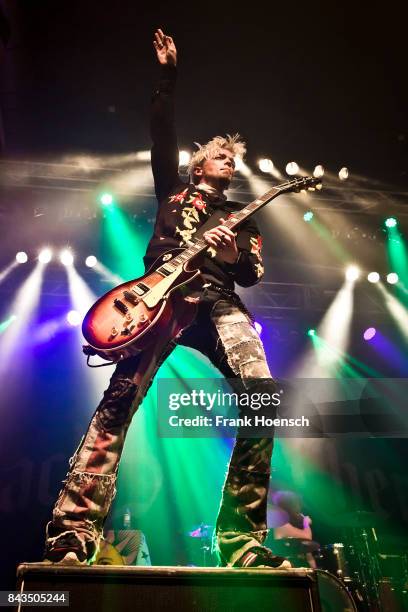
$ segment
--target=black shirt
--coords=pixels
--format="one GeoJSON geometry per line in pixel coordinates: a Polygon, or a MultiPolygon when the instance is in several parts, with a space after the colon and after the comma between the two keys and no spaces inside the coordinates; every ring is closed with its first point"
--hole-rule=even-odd
{"type": "MultiPolygon", "coordinates": [[[[151,160],[156,194],[159,205],[153,235],[148,245],[144,261],[148,268],[154,260],[168,250],[186,246],[189,240],[194,240],[194,235],[217,208],[225,211],[225,217],[246,205],[240,203],[210,198],[205,192],[198,190],[194,184],[183,181],[179,174],[179,153],[175,126],[173,93],[175,88],[177,72],[175,66],[162,66],[158,89],[153,96],[151,111],[151,133],[153,144],[151,154],[151,160]]],[[[261,238],[255,222],[252,217],[239,227],[236,240],[239,253],[238,261],[231,265],[217,260],[209,254],[205,257],[204,264],[199,266],[206,281],[234,290],[234,282],[244,287],[252,286],[260,280],[263,274],[263,268],[261,256],[261,238]]]]}

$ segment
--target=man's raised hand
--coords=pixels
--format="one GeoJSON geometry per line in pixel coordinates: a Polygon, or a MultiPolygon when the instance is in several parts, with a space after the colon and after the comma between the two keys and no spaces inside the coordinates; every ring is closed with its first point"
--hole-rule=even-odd
{"type": "Polygon", "coordinates": [[[157,57],[160,64],[165,65],[171,65],[175,66],[177,63],[177,52],[176,47],[173,40],[171,36],[166,36],[160,28],[155,33],[155,38],[153,42],[153,45],[156,51],[157,57]]]}

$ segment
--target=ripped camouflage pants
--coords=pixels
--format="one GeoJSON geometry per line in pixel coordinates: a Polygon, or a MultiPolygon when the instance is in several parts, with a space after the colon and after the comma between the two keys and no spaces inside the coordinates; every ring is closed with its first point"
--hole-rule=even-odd
{"type": "MultiPolygon", "coordinates": [[[[85,435],[70,462],[70,469],[54,508],[52,521],[47,525],[47,538],[49,543],[68,531],[75,531],[86,544],[89,559],[95,553],[102,533],[103,525],[115,492],[115,483],[126,434],[133,415],[140,404],[158,368],[174,347],[173,343],[163,347],[147,359],[139,355],[119,363],[115,371],[85,435]]],[[[263,542],[267,534],[266,517],[266,505],[270,474],[270,465],[273,442],[272,438],[238,438],[233,450],[224,486],[221,505],[216,525],[218,552],[225,563],[232,564],[250,548],[263,542]]],[[[235,380],[238,391],[275,393],[275,383],[270,374],[262,344],[247,314],[236,303],[222,299],[213,304],[202,304],[196,322],[184,332],[178,343],[198,350],[205,354],[225,377],[235,380]]]]}

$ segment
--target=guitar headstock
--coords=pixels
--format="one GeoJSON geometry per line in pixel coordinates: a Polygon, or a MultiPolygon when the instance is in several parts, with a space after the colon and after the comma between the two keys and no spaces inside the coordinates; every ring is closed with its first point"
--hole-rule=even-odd
{"type": "Polygon", "coordinates": [[[293,192],[298,193],[301,191],[311,191],[318,190],[322,189],[322,182],[321,178],[309,177],[300,177],[302,178],[297,178],[282,184],[277,187],[281,193],[288,193],[293,192]]]}

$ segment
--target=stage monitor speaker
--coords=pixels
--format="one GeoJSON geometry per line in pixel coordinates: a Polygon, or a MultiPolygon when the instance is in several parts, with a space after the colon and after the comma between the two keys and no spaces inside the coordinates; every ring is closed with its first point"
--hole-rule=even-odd
{"type": "Polygon", "coordinates": [[[355,608],[344,604],[344,596],[337,600],[338,581],[325,572],[320,572],[324,575],[325,605],[320,605],[319,590],[319,571],[308,569],[296,569],[288,570],[211,568],[159,567],[89,566],[74,567],[28,563],[19,566],[17,572],[18,581],[17,588],[22,594],[34,591],[50,592],[51,591],[69,592],[69,609],[76,612],[103,611],[128,612],[138,610],[145,612],[155,612],[159,610],[183,612],[277,612],[316,612],[337,610],[354,612],[355,608]],[[333,597],[342,607],[333,608],[333,597]]]}

